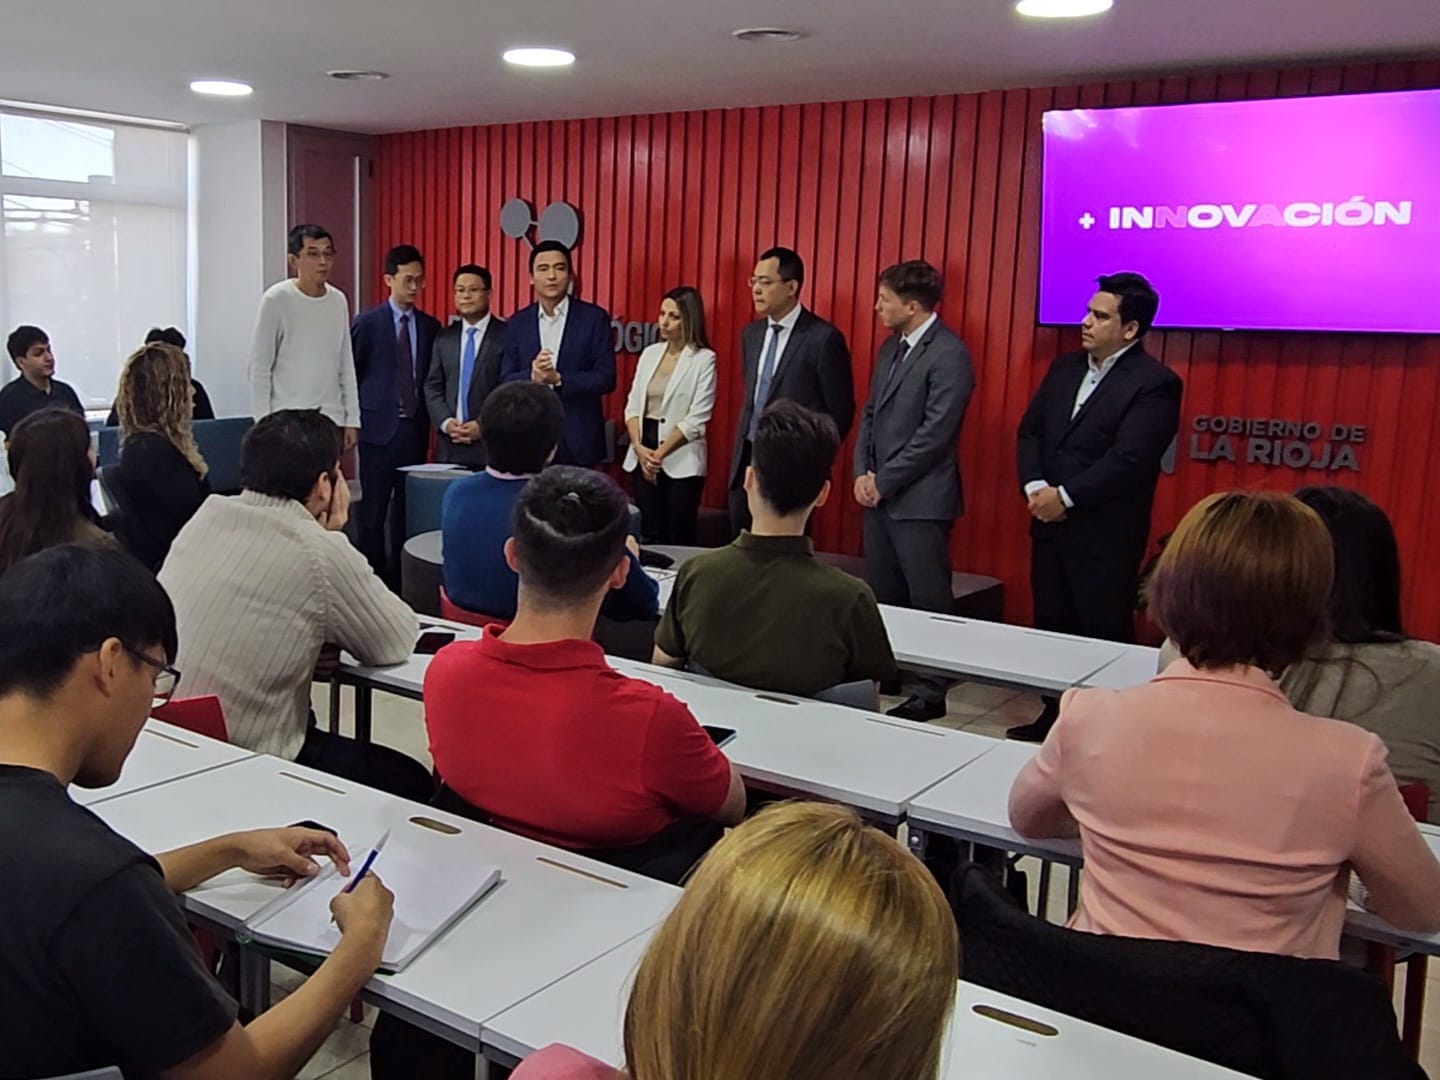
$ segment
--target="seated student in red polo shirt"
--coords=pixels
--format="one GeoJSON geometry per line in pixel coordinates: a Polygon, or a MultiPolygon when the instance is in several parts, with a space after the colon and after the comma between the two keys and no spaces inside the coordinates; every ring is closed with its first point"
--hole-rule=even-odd
{"type": "Polygon", "coordinates": [[[505,544],[505,560],[519,576],[518,613],[503,633],[488,627],[481,640],[448,645],[432,659],[424,684],[425,717],[434,765],[447,786],[501,827],[570,849],[618,848],[644,843],[680,817],[708,817],[728,826],[742,819],[746,794],[738,774],[683,704],[650,683],[625,677],[608,666],[600,646],[589,639],[606,593],[622,587],[630,569],[625,544],[629,504],[619,488],[605,475],[580,468],[556,465],[528,481],[516,504],[513,536],[505,544]]]}

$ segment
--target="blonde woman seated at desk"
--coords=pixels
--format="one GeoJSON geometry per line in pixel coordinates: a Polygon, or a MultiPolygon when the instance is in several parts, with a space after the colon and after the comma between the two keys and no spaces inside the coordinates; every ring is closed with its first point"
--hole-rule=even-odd
{"type": "Polygon", "coordinates": [[[641,961],[623,1022],[627,1072],[620,1072],[562,1045],[532,1053],[513,1074],[514,1080],[870,1080],[937,1080],[959,966],[957,931],[948,903],[925,867],[889,837],[863,824],[851,809],[826,804],[782,803],[763,810],[730,832],[704,859],[641,961]]]}
{"type": "Polygon", "coordinates": [[[1316,513],[1292,497],[1258,492],[1211,495],[1186,514],[1161,558],[1150,586],[1150,612],[1182,655],[1148,684],[1122,691],[1091,689],[1067,692],[1056,726],[1010,791],[1010,819],[1024,837],[1080,836],[1086,868],[1073,927],[1091,932],[1198,943],[1304,957],[1337,958],[1351,868],[1369,890],[1369,907],[1398,928],[1423,932],[1440,931],[1440,867],[1407,813],[1379,738],[1352,725],[1295,711],[1271,675],[1306,656],[1321,636],[1334,567],[1329,535],[1316,513]]]}

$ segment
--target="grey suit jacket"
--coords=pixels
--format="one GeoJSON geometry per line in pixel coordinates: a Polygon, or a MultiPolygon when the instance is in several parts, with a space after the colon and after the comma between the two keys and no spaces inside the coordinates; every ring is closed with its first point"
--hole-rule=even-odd
{"type": "Polygon", "coordinates": [[[938,319],[914,346],[893,378],[889,377],[891,362],[901,338],[892,334],[881,347],[875,365],[869,397],[863,409],[855,451],[855,475],[873,471],[882,500],[878,509],[897,520],[950,520],[963,513],[963,494],[957,449],[963,418],[975,384],[971,359],[964,342],[938,319]]]}
{"type": "MultiPolygon", "coordinates": [[[[436,337],[424,388],[428,412],[438,435],[437,457],[441,461],[482,469],[487,462],[483,444],[456,445],[440,429],[445,420],[458,416],[458,395],[462,358],[462,322],[453,322],[442,329],[436,337]]],[[[501,351],[507,322],[493,314],[485,333],[479,343],[467,399],[467,419],[476,419],[485,400],[499,382],[501,351]]]]}

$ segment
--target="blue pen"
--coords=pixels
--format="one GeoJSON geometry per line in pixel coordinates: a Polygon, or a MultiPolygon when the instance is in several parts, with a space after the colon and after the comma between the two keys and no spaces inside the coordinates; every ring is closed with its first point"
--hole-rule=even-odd
{"type": "Polygon", "coordinates": [[[354,889],[370,870],[375,860],[385,845],[391,832],[387,830],[376,842],[363,862],[359,870],[342,891],[349,894],[354,889]]]}

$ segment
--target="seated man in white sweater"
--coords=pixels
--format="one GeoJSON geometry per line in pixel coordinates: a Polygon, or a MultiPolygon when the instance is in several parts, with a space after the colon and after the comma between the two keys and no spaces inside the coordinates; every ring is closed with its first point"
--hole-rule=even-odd
{"type": "Polygon", "coordinates": [[[175,605],[181,641],[179,697],[216,694],[221,701],[232,743],[282,757],[420,801],[431,794],[430,774],[420,763],[387,747],[363,744],[316,728],[310,706],[312,676],[323,645],[333,643],[372,665],[396,664],[409,657],[418,632],[415,614],[383,584],[342,531],[348,517],[349,491],[340,469],[341,429],[317,410],[282,410],[260,420],[246,436],[241,449],[241,495],[208,498],[177,536],[159,579],[175,605]]]}

